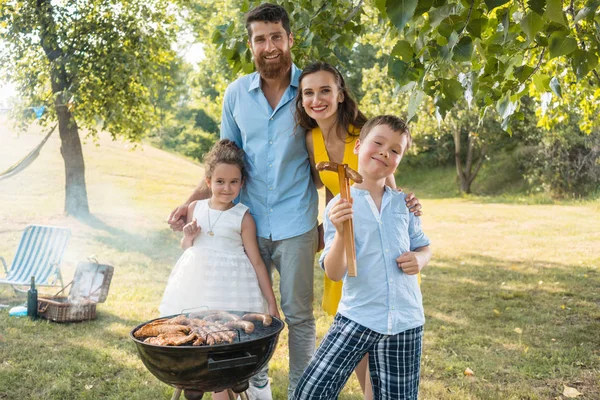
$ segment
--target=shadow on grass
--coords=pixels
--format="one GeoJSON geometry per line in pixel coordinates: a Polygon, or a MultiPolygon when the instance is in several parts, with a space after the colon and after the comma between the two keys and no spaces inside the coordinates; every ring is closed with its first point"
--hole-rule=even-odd
{"type": "MultiPolygon", "coordinates": [[[[526,385],[541,398],[552,398],[558,394],[546,385],[549,380],[560,379],[564,382],[600,369],[600,312],[597,289],[600,285],[600,274],[595,270],[580,266],[559,264],[540,260],[532,261],[509,261],[487,256],[471,254],[460,258],[435,258],[425,271],[422,286],[426,319],[424,376],[424,380],[444,379],[451,382],[468,367],[476,371],[476,375],[491,380],[499,398],[508,398],[521,390],[526,385]]],[[[486,384],[474,385],[467,391],[476,398],[495,398],[485,394],[486,384]]],[[[585,393],[596,392],[600,387],[585,387],[585,393]]],[[[459,382],[456,387],[465,390],[459,382]]]]}
{"type": "MultiPolygon", "coordinates": [[[[61,324],[40,320],[16,319],[0,316],[0,320],[5,330],[0,341],[4,364],[0,367],[2,378],[0,382],[0,398],[5,399],[32,398],[55,399],[96,399],[101,398],[130,399],[168,398],[172,393],[172,389],[154,378],[145,368],[139,359],[134,345],[127,335],[123,335],[120,330],[111,329],[114,318],[100,318],[94,321],[61,324]]],[[[129,325],[129,321],[120,321],[129,325]]]]}
{"type": "Polygon", "coordinates": [[[134,252],[143,254],[156,262],[163,262],[170,263],[178,258],[181,253],[179,245],[180,235],[167,228],[157,231],[153,231],[147,236],[133,234],[121,229],[109,225],[94,215],[91,215],[85,218],[79,218],[79,220],[93,229],[106,232],[108,236],[101,234],[94,235],[94,240],[120,252],[134,252]]]}

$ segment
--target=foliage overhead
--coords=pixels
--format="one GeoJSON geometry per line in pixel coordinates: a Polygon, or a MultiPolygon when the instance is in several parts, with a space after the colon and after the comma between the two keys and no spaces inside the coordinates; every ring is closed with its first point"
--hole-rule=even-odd
{"type": "Polygon", "coordinates": [[[101,129],[110,131],[113,137],[120,135],[135,142],[151,127],[159,116],[152,109],[158,99],[172,84],[170,69],[177,56],[172,48],[178,29],[178,8],[165,0],[62,0],[56,1],[0,0],[0,80],[16,82],[24,108],[43,105],[49,110],[46,119],[56,119],[55,105],[68,107],[76,123],[89,129],[93,136],[96,132],[98,120],[102,122],[101,129]]]}
{"type": "MultiPolygon", "coordinates": [[[[600,55],[600,1],[594,0],[564,2],[560,0],[457,0],[451,1],[429,0],[306,0],[292,1],[278,1],[290,14],[295,41],[292,51],[296,62],[301,66],[306,62],[319,59],[338,64],[344,47],[353,48],[367,27],[360,22],[367,12],[378,12],[379,21],[387,36],[396,42],[387,56],[388,73],[404,91],[409,92],[408,119],[416,118],[418,108],[425,95],[433,99],[438,117],[442,120],[462,98],[484,112],[490,108],[495,109],[502,123],[502,128],[510,132],[512,119],[521,119],[520,100],[526,95],[536,98],[541,104],[539,115],[541,124],[548,129],[573,113],[580,115],[579,126],[586,133],[597,127],[599,118],[600,78],[597,68],[600,55]]],[[[241,15],[216,28],[212,40],[219,46],[235,72],[250,72],[254,69],[241,15]]],[[[239,9],[244,12],[261,2],[239,1],[239,9]]]]}

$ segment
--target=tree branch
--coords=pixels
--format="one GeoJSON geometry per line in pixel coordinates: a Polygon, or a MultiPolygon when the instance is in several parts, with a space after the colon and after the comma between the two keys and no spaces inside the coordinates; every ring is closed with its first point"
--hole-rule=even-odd
{"type": "Polygon", "coordinates": [[[363,0],[359,0],[358,4],[356,5],[350,13],[348,17],[344,21],[341,25],[342,26],[349,22],[356,14],[360,9],[363,3],[363,0]]]}
{"type": "Polygon", "coordinates": [[[538,62],[536,66],[532,72],[523,82],[525,82],[529,80],[539,69],[540,68],[545,54],[546,48],[544,47],[540,55],[538,62]]]}
{"type": "Polygon", "coordinates": [[[474,0],[471,0],[470,2],[470,6],[466,21],[464,26],[459,34],[459,37],[465,31],[467,26],[470,21],[471,15],[472,15],[472,11],[474,7],[474,0]]]}

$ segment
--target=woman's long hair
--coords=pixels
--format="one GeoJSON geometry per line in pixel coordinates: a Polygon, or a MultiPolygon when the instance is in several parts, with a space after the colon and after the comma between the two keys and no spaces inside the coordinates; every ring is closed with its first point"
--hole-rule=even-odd
{"type": "Polygon", "coordinates": [[[360,130],[367,120],[364,114],[359,110],[356,102],[351,96],[343,78],[339,71],[333,65],[323,62],[314,62],[307,66],[300,75],[298,93],[296,97],[295,117],[297,125],[307,130],[315,128],[318,126],[317,122],[306,113],[302,104],[302,79],[308,75],[321,71],[325,71],[332,74],[338,86],[338,90],[343,94],[343,102],[338,104],[337,117],[337,136],[343,141],[350,141],[352,136],[358,136],[360,130]],[[359,129],[357,132],[349,132],[349,127],[350,123],[359,129]]]}

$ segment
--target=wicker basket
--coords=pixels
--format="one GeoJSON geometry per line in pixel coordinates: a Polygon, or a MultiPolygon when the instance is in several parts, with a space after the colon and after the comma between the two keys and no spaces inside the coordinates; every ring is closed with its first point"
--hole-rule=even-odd
{"type": "Polygon", "coordinates": [[[56,297],[52,298],[38,298],[38,315],[42,318],[57,322],[79,322],[87,320],[92,320],[96,318],[96,303],[89,301],[83,301],[79,303],[75,303],[69,302],[69,299],[65,297],[56,297]]]}
{"type": "Polygon", "coordinates": [[[57,322],[79,322],[88,320],[92,320],[96,318],[96,307],[97,303],[106,301],[107,296],[114,269],[112,266],[99,264],[96,262],[84,262],[79,263],[73,280],[51,298],[38,297],[38,315],[43,318],[57,322]],[[58,295],[71,285],[69,297],[60,296],[58,295]]]}

